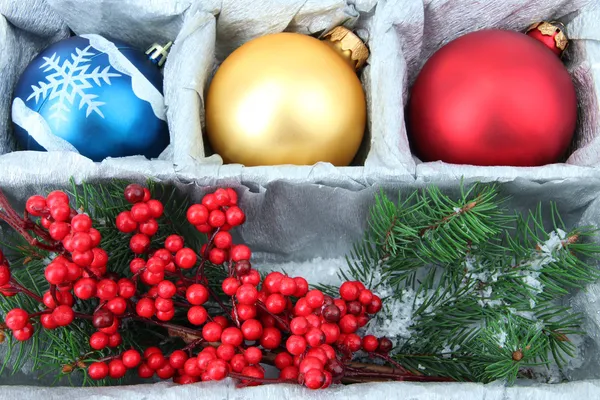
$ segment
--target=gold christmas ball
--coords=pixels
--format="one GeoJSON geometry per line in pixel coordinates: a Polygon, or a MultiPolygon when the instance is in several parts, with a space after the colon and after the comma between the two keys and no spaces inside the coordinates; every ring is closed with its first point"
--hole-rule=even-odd
{"type": "Polygon", "coordinates": [[[362,141],[366,122],[366,105],[365,96],[356,71],[366,61],[368,51],[360,39],[345,28],[339,27],[326,34],[325,41],[297,33],[282,33],[269,35],[249,41],[231,54],[222,64],[213,78],[206,97],[206,130],[212,148],[227,163],[237,163],[249,166],[286,164],[311,165],[317,162],[329,162],[338,166],[348,165],[354,157],[362,141]]]}

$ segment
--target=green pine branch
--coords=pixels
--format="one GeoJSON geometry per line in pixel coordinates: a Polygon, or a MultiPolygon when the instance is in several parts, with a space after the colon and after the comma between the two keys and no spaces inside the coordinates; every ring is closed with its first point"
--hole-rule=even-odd
{"type": "Polygon", "coordinates": [[[340,273],[342,279],[359,279],[373,290],[387,293],[385,313],[370,324],[375,327],[385,321],[398,320],[397,309],[409,307],[409,317],[404,328],[410,332],[410,340],[398,336],[395,359],[406,368],[416,373],[447,376],[457,379],[487,382],[504,378],[511,384],[527,367],[555,363],[561,368],[574,353],[575,348],[569,340],[569,335],[582,335],[581,316],[559,303],[569,293],[597,280],[600,275],[596,266],[600,249],[594,242],[596,231],[586,228],[566,229],[555,205],[551,205],[549,214],[544,214],[542,206],[523,216],[507,209],[495,186],[477,184],[468,188],[462,187],[458,199],[451,198],[435,187],[417,191],[395,203],[381,192],[370,212],[369,229],[348,257],[348,271],[340,273]]]}

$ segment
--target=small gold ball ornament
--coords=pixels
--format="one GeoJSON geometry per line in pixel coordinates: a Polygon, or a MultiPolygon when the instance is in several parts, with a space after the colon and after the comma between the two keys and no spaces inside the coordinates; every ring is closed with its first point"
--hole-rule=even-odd
{"type": "Polygon", "coordinates": [[[362,41],[346,28],[338,27],[324,35],[323,40],[296,33],[281,33],[264,36],[247,42],[231,54],[217,70],[206,96],[206,130],[212,148],[227,163],[238,163],[247,166],[289,164],[311,165],[317,162],[329,162],[337,166],[347,166],[353,159],[363,139],[366,121],[366,106],[365,95],[356,72],[368,58],[368,50],[362,41]]]}

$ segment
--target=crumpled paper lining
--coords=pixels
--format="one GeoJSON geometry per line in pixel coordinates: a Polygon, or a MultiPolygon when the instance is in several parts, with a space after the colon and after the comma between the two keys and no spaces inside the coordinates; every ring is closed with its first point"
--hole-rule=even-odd
{"type": "Polygon", "coordinates": [[[43,47],[66,36],[68,27],[78,34],[95,33],[123,40],[143,49],[155,42],[176,41],[165,67],[165,92],[172,145],[161,159],[172,161],[178,174],[186,179],[217,172],[219,177],[242,176],[258,185],[279,179],[310,181],[316,170],[329,174],[334,168],[321,163],[314,166],[244,168],[238,165],[223,165],[219,155],[211,155],[203,133],[203,103],[204,93],[220,61],[241,44],[258,36],[285,30],[316,35],[342,23],[356,30],[370,47],[371,57],[361,76],[367,97],[369,123],[365,140],[357,161],[365,167],[335,168],[335,180],[345,185],[359,175],[368,180],[384,173],[404,179],[429,179],[440,171],[447,176],[474,176],[483,179],[509,180],[517,176],[540,181],[587,175],[600,161],[600,115],[598,96],[600,92],[600,53],[597,29],[593,24],[600,16],[599,9],[572,13],[593,2],[589,0],[510,0],[506,2],[475,2],[469,0],[290,0],[284,3],[274,0],[195,0],[148,2],[141,0],[35,0],[26,7],[9,0],[0,10],[7,21],[2,20],[5,54],[0,63],[6,72],[0,85],[0,154],[14,149],[9,112],[13,85],[30,59],[43,47]],[[492,167],[488,168],[421,162],[411,154],[403,120],[403,110],[410,86],[424,62],[442,45],[467,32],[489,27],[522,30],[536,20],[558,18],[565,20],[573,43],[566,61],[578,90],[580,108],[578,130],[572,153],[565,164],[532,168],[492,167]],[[573,171],[568,165],[582,167],[573,171]]]}

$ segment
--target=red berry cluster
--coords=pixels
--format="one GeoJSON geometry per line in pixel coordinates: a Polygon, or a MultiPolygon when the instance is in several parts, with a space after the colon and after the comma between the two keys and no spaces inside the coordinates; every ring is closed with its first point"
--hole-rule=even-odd
{"type": "Polygon", "coordinates": [[[136,184],[131,184],[125,188],[124,196],[127,201],[132,204],[131,209],[120,213],[117,217],[116,222],[116,226],[118,230],[124,233],[135,233],[130,240],[130,248],[133,253],[138,254],[146,253],[150,245],[151,239],[157,232],[159,227],[156,219],[163,215],[164,207],[160,201],[152,198],[149,190],[136,184]]]}
{"type": "MultiPolygon", "coordinates": [[[[309,283],[303,277],[290,277],[278,272],[270,272],[264,279],[251,264],[252,251],[244,244],[234,244],[229,230],[244,223],[246,214],[238,207],[237,193],[231,189],[219,189],[204,196],[199,204],[190,205],[186,215],[188,222],[207,236],[207,242],[198,252],[186,246],[182,236],[169,235],[160,248],[151,248],[151,237],[158,232],[158,220],[164,213],[163,203],[152,198],[148,190],[133,183],[124,190],[124,198],[133,206],[117,215],[116,226],[121,233],[133,234],[128,244],[133,256],[129,264],[131,277],[121,277],[107,270],[108,254],[99,247],[101,235],[93,226],[90,217],[72,210],[65,192],[52,192],[47,197],[33,196],[27,201],[26,210],[29,215],[41,218],[41,223],[58,247],[58,254],[45,269],[45,277],[51,288],[38,300],[46,306],[44,310],[31,315],[21,309],[13,309],[6,315],[5,325],[18,340],[28,340],[33,334],[33,318],[38,316],[42,327],[49,330],[68,325],[76,318],[90,319],[96,331],[89,337],[89,346],[94,350],[114,349],[122,344],[121,321],[130,319],[164,327],[197,338],[184,348],[166,355],[158,347],[149,347],[142,353],[131,349],[89,364],[87,371],[92,379],[122,378],[129,369],[136,369],[139,377],[169,379],[181,384],[234,377],[249,386],[265,381],[265,372],[261,364],[266,358],[279,369],[279,381],[296,382],[312,389],[325,388],[341,380],[354,353],[360,350],[385,356],[392,349],[390,340],[369,335],[361,337],[358,332],[382,307],[381,299],[357,281],[344,282],[339,289],[339,298],[333,298],[317,290],[309,290],[309,283]],[[204,272],[208,260],[216,268],[225,268],[228,276],[220,282],[208,282],[204,272]],[[97,305],[92,315],[83,315],[72,310],[80,301],[94,301],[97,305]],[[206,304],[222,309],[221,315],[210,315],[206,304]],[[173,323],[177,312],[185,320],[181,326],[173,323]],[[217,295],[218,285],[226,297],[217,295]]],[[[0,293],[7,295],[19,293],[34,295],[12,281],[8,263],[0,252],[0,293]]]]}

